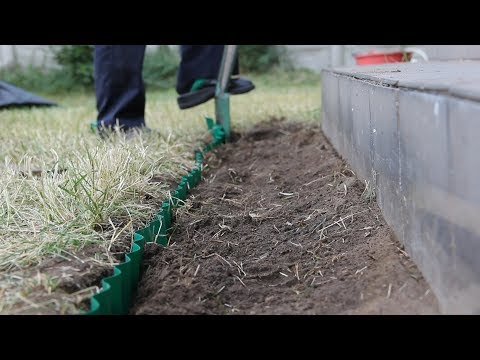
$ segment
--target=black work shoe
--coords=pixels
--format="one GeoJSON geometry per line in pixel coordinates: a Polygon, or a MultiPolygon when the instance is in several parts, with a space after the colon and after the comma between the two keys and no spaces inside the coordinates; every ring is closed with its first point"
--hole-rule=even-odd
{"type": "Polygon", "coordinates": [[[98,134],[101,139],[105,140],[115,134],[119,134],[120,133],[125,135],[125,140],[130,140],[144,133],[149,133],[153,131],[145,126],[132,126],[128,127],[122,126],[112,126],[114,127],[99,126],[97,121],[90,122],[91,131],[98,134]]]}
{"type": "Polygon", "coordinates": [[[254,89],[255,85],[249,80],[245,78],[240,77],[236,78],[231,78],[230,83],[228,88],[228,92],[233,95],[241,94],[246,93],[254,89]]]}
{"type": "MultiPolygon", "coordinates": [[[[213,79],[200,79],[195,81],[190,91],[190,92],[178,96],[177,101],[180,109],[187,109],[202,104],[215,97],[215,95],[217,80],[213,79]]],[[[246,78],[239,77],[237,78],[231,78],[227,91],[228,92],[233,95],[247,93],[255,88],[254,84],[246,78]]]]}
{"type": "Polygon", "coordinates": [[[197,79],[194,83],[189,93],[182,94],[177,98],[177,102],[180,109],[185,109],[193,107],[201,104],[206,102],[211,99],[215,97],[216,80],[208,79],[197,79]]]}

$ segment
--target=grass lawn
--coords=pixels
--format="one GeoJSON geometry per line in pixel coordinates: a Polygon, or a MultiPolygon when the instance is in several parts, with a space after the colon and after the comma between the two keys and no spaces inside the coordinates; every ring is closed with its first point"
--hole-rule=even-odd
{"type": "MultiPolygon", "coordinates": [[[[66,268],[53,274],[44,270],[43,264],[59,259],[77,259],[110,269],[118,260],[112,254],[117,242],[127,239],[130,243],[133,232],[148,223],[168,194],[171,184],[187,173],[194,164],[193,150],[208,138],[204,116],[214,117],[214,101],[181,112],[177,107],[175,90],[160,92],[147,92],[146,124],[155,131],[127,142],[120,135],[108,142],[101,140],[89,130],[89,124],[96,116],[94,94],[67,94],[59,96],[43,95],[61,105],[55,108],[16,109],[0,111],[2,130],[0,134],[0,300],[0,314],[74,314],[85,308],[85,302],[97,289],[97,285],[69,292],[59,285],[72,269],[66,268]]],[[[232,129],[238,131],[272,117],[285,117],[293,121],[320,121],[320,76],[304,71],[286,73],[275,70],[266,75],[250,76],[257,88],[249,94],[231,97],[232,129]]]]}

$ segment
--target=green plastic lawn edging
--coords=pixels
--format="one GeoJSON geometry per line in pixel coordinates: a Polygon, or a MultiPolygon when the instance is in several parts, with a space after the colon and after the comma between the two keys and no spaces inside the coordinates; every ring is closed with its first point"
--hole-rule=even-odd
{"type": "Polygon", "coordinates": [[[130,252],[125,254],[125,261],[114,267],[112,275],[101,280],[102,289],[90,298],[90,310],[83,314],[88,315],[124,315],[128,313],[138,286],[145,245],[150,242],[154,242],[163,246],[167,246],[167,234],[172,224],[172,210],[183,205],[189,191],[200,183],[202,171],[203,154],[214,149],[225,142],[225,132],[222,126],[215,123],[213,119],[205,118],[208,128],[213,137],[213,141],[205,145],[203,149],[195,151],[195,165],[188,175],[182,177],[176,189],[170,199],[163,201],[160,209],[153,220],[145,227],[135,232],[130,252]]]}

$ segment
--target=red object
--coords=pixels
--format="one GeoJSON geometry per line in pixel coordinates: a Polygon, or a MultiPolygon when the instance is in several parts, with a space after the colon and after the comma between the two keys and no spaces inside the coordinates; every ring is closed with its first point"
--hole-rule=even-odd
{"type": "Polygon", "coordinates": [[[378,64],[400,62],[405,62],[410,61],[412,53],[410,52],[405,52],[401,51],[389,52],[371,51],[367,53],[359,54],[354,55],[357,65],[363,65],[378,64]]]}

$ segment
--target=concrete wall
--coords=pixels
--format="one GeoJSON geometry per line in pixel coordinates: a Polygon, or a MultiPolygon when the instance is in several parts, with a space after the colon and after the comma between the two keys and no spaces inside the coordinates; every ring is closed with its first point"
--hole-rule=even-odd
{"type": "Polygon", "coordinates": [[[480,62],[475,64],[468,63],[459,68],[452,67],[449,74],[443,73],[441,66],[429,69],[429,65],[412,70],[409,81],[398,80],[412,64],[391,67],[373,66],[369,75],[357,69],[322,72],[322,128],[336,149],[347,161],[360,178],[370,181],[376,188],[377,200],[387,222],[392,228],[433,289],[443,312],[449,314],[480,314],[480,193],[479,132],[480,102],[462,98],[455,86],[448,87],[451,78],[456,77],[458,84],[464,84],[463,74],[477,84],[476,93],[480,93],[480,62]],[[443,92],[425,90],[439,88],[443,81],[443,92]],[[415,82],[411,79],[418,76],[423,80],[415,82]]]}
{"type": "Polygon", "coordinates": [[[33,65],[43,67],[50,67],[55,65],[53,54],[49,45],[0,45],[0,67],[7,66],[13,64],[18,64],[25,66],[33,65]]]}
{"type": "MultiPolygon", "coordinates": [[[[352,53],[356,52],[367,51],[373,49],[399,48],[399,45],[372,45],[374,46],[366,45],[357,46],[345,45],[286,45],[288,56],[296,68],[307,68],[319,72],[324,68],[333,66],[350,65],[354,64],[354,59],[352,53]]],[[[56,66],[49,45],[0,45],[0,67],[6,66],[15,62],[25,66],[31,65],[51,67],[56,66]]],[[[160,45],[147,45],[147,51],[153,50],[160,45]]],[[[175,48],[179,45],[170,45],[171,47],[175,48]]]]}
{"type": "MultiPolygon", "coordinates": [[[[3,67],[14,64],[18,64],[22,66],[28,66],[32,65],[42,67],[51,68],[57,66],[55,62],[52,50],[52,45],[0,45],[0,68],[3,67]]],[[[160,45],[147,45],[147,51],[152,51],[160,45]]],[[[169,45],[173,48],[177,48],[177,45],[169,45]]]]}
{"type": "MultiPolygon", "coordinates": [[[[480,45],[384,45],[287,45],[290,54],[290,58],[297,67],[306,67],[319,72],[323,69],[332,67],[345,66],[350,66],[355,64],[354,54],[357,53],[367,52],[371,50],[394,50],[403,49],[409,47],[414,47],[424,51],[430,60],[449,60],[460,59],[471,60],[480,59],[480,45]]],[[[417,57],[421,60],[423,58],[417,57]]]]}
{"type": "MultiPolygon", "coordinates": [[[[308,68],[320,73],[322,69],[339,66],[350,66],[355,64],[355,60],[352,54],[374,50],[387,50],[400,49],[406,47],[406,45],[285,45],[287,49],[289,58],[296,68],[308,68]]],[[[33,64],[39,66],[45,66],[50,67],[55,66],[52,54],[48,45],[0,45],[0,68],[16,61],[22,65],[28,65],[33,64]]],[[[431,60],[472,59],[480,59],[480,45],[419,45],[418,47],[425,51],[431,60]]],[[[160,45],[148,45],[147,50],[149,51],[154,49],[160,45]]],[[[175,48],[179,45],[170,45],[171,47],[175,48]]]]}
{"type": "Polygon", "coordinates": [[[295,67],[302,68],[308,68],[320,73],[322,69],[338,66],[347,66],[354,65],[355,63],[354,53],[366,52],[374,49],[378,50],[399,49],[402,45],[286,45],[289,57],[295,67]]]}
{"type": "MultiPolygon", "coordinates": [[[[406,47],[406,45],[285,45],[287,49],[289,57],[295,67],[311,69],[319,73],[322,69],[331,67],[342,66],[350,66],[355,64],[355,60],[352,54],[374,50],[387,50],[400,49],[406,47]]],[[[45,66],[50,67],[55,66],[52,54],[48,45],[0,45],[0,67],[5,66],[16,61],[22,65],[28,65],[33,64],[39,66],[45,66]]],[[[472,59],[480,59],[480,45],[419,45],[418,47],[425,51],[431,60],[472,59]]],[[[160,45],[148,45],[147,50],[149,51],[154,49],[160,45]]],[[[176,48],[179,45],[169,45],[176,48]]]]}
{"type": "Polygon", "coordinates": [[[430,60],[448,60],[463,59],[467,59],[471,60],[480,59],[480,45],[425,45],[420,47],[426,51],[429,56],[430,60]]]}

